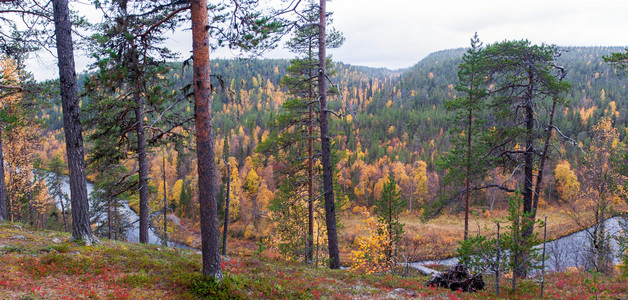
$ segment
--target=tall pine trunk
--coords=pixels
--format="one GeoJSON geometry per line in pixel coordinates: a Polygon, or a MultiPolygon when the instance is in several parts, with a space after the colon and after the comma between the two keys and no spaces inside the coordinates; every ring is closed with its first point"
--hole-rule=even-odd
{"type": "Polygon", "coordinates": [[[163,174],[162,172],[163,186],[163,229],[164,233],[163,244],[164,246],[168,246],[167,241],[167,197],[166,190],[167,186],[166,181],[166,171],[165,166],[166,154],[164,153],[162,160],[162,168],[163,174]]]}
{"type": "Polygon", "coordinates": [[[53,0],[54,20],[60,82],[60,92],[62,103],[64,127],[69,174],[71,198],[73,239],[84,241],[87,246],[100,241],[93,235],[90,225],[88,196],[85,175],[83,143],[78,94],[71,31],[71,22],[68,5],[68,0],[53,0]]]}
{"type": "MultiPolygon", "coordinates": [[[[534,225],[526,219],[532,211],[533,194],[534,188],[533,181],[534,159],[535,154],[534,149],[534,115],[533,100],[534,78],[532,73],[529,73],[528,91],[526,92],[525,115],[524,122],[526,126],[525,148],[524,157],[524,177],[523,204],[523,213],[520,218],[521,230],[521,236],[520,243],[527,243],[529,238],[533,232],[533,228],[527,228],[534,225]]],[[[527,277],[527,270],[525,263],[529,258],[529,254],[525,253],[521,253],[517,255],[520,260],[520,265],[515,267],[514,273],[515,277],[527,277]]]]}
{"type": "Polygon", "coordinates": [[[328,118],[327,97],[326,55],[326,0],[320,0],[319,46],[319,64],[318,77],[320,108],[320,123],[321,145],[322,156],[321,160],[323,168],[323,181],[326,221],[328,241],[329,261],[329,267],[332,269],[339,269],[340,267],[337,232],[333,183],[333,176],[328,118]]]}
{"type": "Polygon", "coordinates": [[[55,173],[55,181],[57,184],[57,188],[59,192],[59,201],[61,206],[64,228],[64,232],[68,232],[66,215],[65,208],[63,193],[61,187],[61,180],[62,180],[59,173],[55,173]]]}
{"type": "Polygon", "coordinates": [[[195,119],[197,147],[198,177],[202,248],[203,274],[221,280],[222,276],[219,248],[219,231],[217,213],[214,154],[214,139],[212,129],[211,95],[210,76],[208,17],[207,0],[191,0],[191,13],[193,44],[193,81],[195,105],[195,119]]]}
{"type": "Polygon", "coordinates": [[[149,225],[148,218],[148,164],[146,154],[146,148],[145,131],[143,121],[144,118],[142,109],[143,105],[143,101],[141,96],[137,90],[135,93],[135,101],[136,105],[135,110],[136,119],[137,147],[139,174],[139,224],[140,222],[139,231],[139,239],[140,243],[148,243],[148,229],[149,225]]]}
{"type": "MultiPolygon", "coordinates": [[[[541,192],[541,186],[544,174],[545,162],[546,164],[553,128],[553,120],[557,104],[557,100],[553,98],[552,102],[552,106],[549,117],[549,121],[548,126],[546,129],[546,135],[543,150],[541,154],[538,173],[536,178],[535,187],[533,198],[531,219],[535,220],[538,206],[539,197],[541,192]]],[[[529,231],[527,233],[527,237],[532,235],[533,226],[525,229],[529,231]]]]}
{"type": "Polygon", "coordinates": [[[229,216],[230,194],[230,175],[231,171],[230,169],[230,165],[227,160],[228,159],[225,159],[225,163],[227,167],[227,180],[226,195],[224,215],[223,239],[222,242],[222,255],[226,256],[227,254],[227,244],[228,232],[229,216]]]}
{"type": "Polygon", "coordinates": [[[2,132],[0,132],[0,221],[6,220],[7,218],[7,199],[5,183],[4,168],[4,158],[2,148],[2,132]]]}
{"type": "MultiPolygon", "coordinates": [[[[306,252],[306,263],[311,263],[313,260],[313,247],[314,217],[313,207],[314,201],[313,179],[314,173],[313,154],[313,121],[314,123],[313,105],[312,101],[314,96],[313,77],[313,71],[311,67],[309,69],[309,100],[308,108],[309,106],[308,119],[308,230],[306,252]]],[[[312,38],[309,38],[308,61],[311,63],[313,54],[312,49],[312,38]]]]}

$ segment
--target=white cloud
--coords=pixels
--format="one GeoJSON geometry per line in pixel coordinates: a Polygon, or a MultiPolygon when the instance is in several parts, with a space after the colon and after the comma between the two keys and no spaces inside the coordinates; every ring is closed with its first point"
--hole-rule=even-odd
{"type": "MultiPolygon", "coordinates": [[[[395,69],[409,67],[430,53],[440,50],[467,46],[469,39],[476,30],[485,44],[504,40],[527,39],[535,43],[549,43],[561,46],[579,46],[608,45],[621,46],[628,45],[628,37],[625,33],[628,23],[625,13],[628,9],[628,0],[602,0],[598,1],[584,0],[532,0],[522,1],[500,0],[443,0],[439,1],[411,0],[335,0],[327,3],[328,10],[333,12],[334,26],[345,34],[346,42],[342,48],[328,51],[335,59],[346,63],[395,69]]],[[[191,45],[191,31],[181,31],[172,35],[168,42],[170,48],[181,53],[181,58],[188,58],[191,45]]],[[[47,59],[36,73],[49,74],[51,69],[56,72],[56,62],[47,59]]],[[[287,51],[280,49],[268,53],[265,57],[288,58],[294,56],[287,51]]],[[[236,54],[224,49],[212,54],[213,57],[232,57],[236,54]]],[[[80,64],[82,58],[77,58],[79,72],[84,64],[80,64]]],[[[36,74],[37,78],[48,78],[52,75],[40,76],[36,74]]]]}

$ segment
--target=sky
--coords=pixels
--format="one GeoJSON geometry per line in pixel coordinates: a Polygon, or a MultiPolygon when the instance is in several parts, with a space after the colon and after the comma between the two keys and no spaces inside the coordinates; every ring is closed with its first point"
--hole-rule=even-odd
{"type": "MultiPolygon", "coordinates": [[[[529,0],[523,1],[501,0],[389,0],[382,1],[368,0],[328,0],[327,9],[333,13],[333,26],[344,34],[346,41],[341,48],[328,50],[334,60],[355,65],[387,68],[392,70],[410,67],[431,53],[446,49],[468,47],[471,36],[476,32],[485,44],[508,40],[527,39],[534,43],[546,43],[561,46],[628,46],[628,0],[529,0]]],[[[38,81],[57,77],[56,60],[49,55],[42,54],[30,60],[29,69],[38,81]]],[[[170,49],[180,53],[182,58],[190,57],[191,31],[179,31],[170,34],[167,45],[170,49]]],[[[264,55],[269,58],[291,58],[295,56],[281,47],[264,55]]],[[[89,61],[86,55],[78,51],[77,56],[77,72],[85,71],[89,61]]],[[[237,54],[222,48],[211,55],[215,58],[230,58],[237,54]]],[[[75,3],[73,8],[82,12],[89,11],[89,6],[75,3]]],[[[92,17],[92,21],[97,21],[97,17],[92,17]]]]}

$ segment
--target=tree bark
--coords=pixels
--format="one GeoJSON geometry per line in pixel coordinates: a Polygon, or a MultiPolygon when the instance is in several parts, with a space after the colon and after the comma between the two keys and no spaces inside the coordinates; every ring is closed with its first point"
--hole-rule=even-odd
{"type": "Polygon", "coordinates": [[[222,255],[226,257],[227,249],[227,242],[228,232],[229,216],[230,194],[230,175],[231,171],[230,169],[230,165],[227,160],[228,159],[225,159],[225,163],[227,167],[227,179],[226,198],[225,202],[224,221],[223,233],[222,248],[222,255]]]}
{"type": "Polygon", "coordinates": [[[332,269],[339,269],[340,265],[337,234],[333,180],[333,175],[331,155],[331,149],[329,131],[327,101],[326,54],[326,0],[320,0],[319,46],[319,64],[318,77],[320,108],[320,121],[321,147],[322,155],[321,160],[323,168],[323,181],[327,234],[328,238],[329,266],[332,269]]]}
{"type": "Polygon", "coordinates": [[[146,148],[145,131],[143,121],[143,109],[142,111],[143,102],[142,98],[138,91],[136,91],[134,96],[136,105],[135,109],[136,121],[137,144],[139,172],[139,224],[140,222],[139,231],[139,239],[140,243],[149,243],[148,234],[148,229],[149,225],[148,218],[149,211],[148,204],[148,164],[146,154],[146,148]]]}
{"type": "Polygon", "coordinates": [[[2,138],[1,136],[2,132],[0,132],[0,221],[3,221],[7,219],[7,202],[5,182],[4,177],[5,179],[4,172],[4,158],[2,148],[2,138]]]}
{"type": "MultiPolygon", "coordinates": [[[[521,217],[521,223],[522,229],[521,233],[522,243],[526,243],[533,232],[533,224],[527,220],[528,215],[532,212],[533,193],[534,189],[533,182],[534,156],[535,155],[533,147],[534,139],[533,133],[534,127],[534,110],[532,102],[533,100],[534,79],[533,74],[529,71],[529,76],[528,89],[526,93],[525,114],[526,136],[525,141],[526,149],[524,155],[524,180],[523,201],[523,213],[521,217]]],[[[526,253],[522,253],[519,255],[522,265],[516,267],[514,271],[514,277],[526,277],[527,273],[527,269],[525,265],[523,265],[529,257],[526,253]]]]}
{"type": "Polygon", "coordinates": [[[207,0],[191,0],[191,13],[193,44],[193,81],[195,105],[195,121],[197,145],[198,178],[202,247],[203,274],[221,280],[222,274],[220,261],[219,236],[216,196],[214,154],[214,139],[212,129],[212,123],[210,73],[208,15],[207,0]]]}
{"type": "Polygon", "coordinates": [[[112,217],[111,204],[111,199],[108,199],[107,204],[107,214],[108,230],[108,234],[107,235],[108,239],[111,239],[112,227],[111,229],[112,223],[111,221],[112,217]]]}
{"type": "MultiPolygon", "coordinates": [[[[469,109],[468,121],[467,140],[467,150],[466,173],[466,180],[465,207],[464,230],[464,240],[466,241],[468,237],[469,208],[470,196],[470,179],[471,173],[470,169],[471,165],[470,157],[471,153],[472,132],[472,128],[473,110],[469,109]]],[[[471,84],[471,95],[473,90],[473,84],[471,84]]],[[[472,100],[472,96],[470,96],[470,103],[472,100]]],[[[473,73],[471,79],[473,83],[473,73]]]]}
{"type": "MultiPolygon", "coordinates": [[[[311,263],[313,260],[313,235],[314,231],[313,204],[314,200],[313,179],[314,173],[313,154],[313,121],[314,123],[313,105],[312,101],[314,96],[313,77],[313,71],[311,67],[309,69],[309,97],[308,101],[310,102],[309,106],[308,121],[308,231],[306,251],[306,263],[311,263]]],[[[313,42],[311,37],[309,40],[308,59],[311,63],[313,54],[312,47],[313,42]]]]}
{"type": "MultiPolygon", "coordinates": [[[[534,109],[532,101],[533,101],[534,77],[530,70],[528,78],[529,80],[525,100],[525,114],[526,136],[525,145],[526,149],[524,155],[524,174],[525,178],[523,196],[523,212],[524,214],[532,212],[533,187],[533,171],[534,167],[533,163],[534,159],[534,131],[534,109]]],[[[524,238],[526,234],[524,230],[524,238]]]]}
{"type": "Polygon", "coordinates": [[[64,226],[64,232],[68,232],[66,216],[65,209],[64,198],[63,193],[61,187],[61,180],[62,180],[59,173],[55,173],[55,180],[57,184],[57,188],[59,192],[59,199],[62,211],[63,222],[64,226]]]}
{"type": "Polygon", "coordinates": [[[89,206],[85,174],[82,131],[79,112],[80,112],[76,78],[70,18],[68,4],[68,0],[53,0],[54,20],[60,82],[60,93],[62,102],[64,129],[69,170],[69,176],[71,196],[73,239],[83,241],[87,245],[94,243],[100,243],[91,230],[89,215],[89,206]]]}
{"type": "MultiPolygon", "coordinates": [[[[466,173],[466,184],[465,207],[464,234],[464,240],[467,240],[468,236],[469,207],[470,197],[470,188],[471,166],[471,157],[472,135],[473,113],[473,109],[471,105],[473,104],[473,91],[475,80],[474,75],[476,59],[473,59],[473,63],[471,66],[471,73],[469,89],[469,104],[471,108],[469,109],[468,118],[467,141],[467,150],[466,173]]],[[[472,40],[472,45],[474,45],[473,42],[472,40]]],[[[476,35],[477,38],[477,32],[476,35]]]]}
{"type": "MultiPolygon", "coordinates": [[[[537,210],[539,198],[541,190],[541,184],[543,179],[545,163],[546,163],[553,129],[553,120],[555,113],[557,103],[556,99],[553,99],[552,106],[549,117],[549,121],[548,126],[546,130],[546,138],[544,144],[543,152],[541,154],[538,173],[536,178],[535,187],[532,206],[532,213],[531,218],[533,221],[536,217],[537,210]]],[[[526,228],[530,232],[526,232],[527,236],[531,236],[532,234],[533,227],[526,228]]]]}
{"type": "Polygon", "coordinates": [[[167,207],[166,186],[167,188],[166,181],[165,158],[165,153],[162,155],[164,155],[162,159],[163,181],[163,223],[164,221],[163,227],[164,233],[163,244],[164,246],[168,246],[167,239],[167,207]]]}

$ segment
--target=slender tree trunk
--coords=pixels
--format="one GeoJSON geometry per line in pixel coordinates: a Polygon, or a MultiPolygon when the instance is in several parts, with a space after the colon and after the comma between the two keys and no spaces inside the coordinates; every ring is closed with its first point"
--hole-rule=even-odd
{"type": "Polygon", "coordinates": [[[89,206],[85,174],[83,144],[79,102],[77,91],[77,87],[71,30],[71,22],[68,5],[68,0],[53,0],[55,32],[60,80],[60,93],[62,102],[64,129],[65,134],[71,196],[73,239],[84,241],[87,246],[93,243],[100,243],[91,230],[89,216],[89,206]]]}
{"type": "Polygon", "coordinates": [[[197,149],[199,197],[202,245],[203,274],[221,280],[222,274],[220,260],[219,237],[220,233],[218,228],[214,156],[214,139],[212,129],[212,123],[210,73],[208,15],[207,0],[191,0],[191,13],[193,44],[193,81],[195,105],[195,118],[197,149]]]}
{"type": "Polygon", "coordinates": [[[14,176],[14,170],[10,166],[9,171],[9,181],[10,185],[9,186],[9,190],[7,194],[8,205],[7,210],[8,208],[8,219],[12,222],[14,222],[14,216],[15,212],[14,201],[13,197],[9,196],[11,193],[13,189],[13,185],[12,184],[14,176]]]}
{"type": "Polygon", "coordinates": [[[388,256],[387,254],[388,263],[391,263],[392,256],[393,252],[394,244],[393,230],[392,225],[392,197],[387,200],[389,200],[388,205],[388,229],[389,243],[388,256]]]}
{"type": "MultiPolygon", "coordinates": [[[[534,155],[535,155],[533,147],[534,135],[533,131],[534,129],[534,115],[533,117],[534,110],[532,102],[533,86],[533,76],[530,72],[528,86],[528,91],[526,92],[525,115],[526,134],[524,160],[524,175],[523,208],[523,212],[524,214],[532,212],[533,186],[534,155]]],[[[524,237],[526,237],[524,232],[524,237]]]]}
{"type": "Polygon", "coordinates": [[[57,186],[59,193],[59,199],[62,211],[63,222],[64,226],[64,231],[67,232],[68,232],[66,216],[65,209],[65,205],[63,199],[63,193],[61,187],[61,180],[62,180],[59,174],[57,173],[55,173],[55,181],[57,182],[57,186]]]}
{"type": "Polygon", "coordinates": [[[230,165],[225,158],[225,163],[227,167],[227,179],[226,200],[225,205],[223,233],[222,248],[222,255],[225,256],[227,255],[227,242],[228,232],[229,216],[230,194],[230,172],[231,174],[230,165]]]}
{"type": "MultiPolygon", "coordinates": [[[[543,151],[541,154],[538,173],[536,179],[532,208],[532,214],[531,219],[534,220],[536,216],[539,198],[541,191],[541,184],[543,179],[545,163],[547,159],[553,128],[553,120],[557,104],[557,101],[554,99],[552,103],[552,107],[550,113],[548,126],[546,130],[546,136],[544,144],[543,151]]],[[[532,229],[529,229],[530,232],[526,233],[528,236],[532,236],[532,229]]]]}
{"type": "Polygon", "coordinates": [[[114,199],[114,208],[113,206],[114,214],[114,239],[119,241],[118,234],[120,230],[120,222],[119,217],[117,213],[117,200],[114,199]]]}
{"type": "MultiPolygon", "coordinates": [[[[472,116],[473,118],[472,111],[470,108],[468,118],[467,143],[467,151],[466,174],[466,183],[465,206],[465,210],[464,233],[464,240],[467,240],[468,236],[469,209],[470,195],[470,178],[471,174],[470,169],[471,160],[470,156],[471,152],[471,144],[472,116]]],[[[471,85],[471,94],[472,90],[473,85],[471,85]]],[[[473,74],[471,79],[473,82],[473,74]]],[[[472,98],[472,96],[469,97],[472,98]]]]}
{"type": "MultiPolygon", "coordinates": [[[[314,120],[313,113],[313,105],[312,101],[314,96],[313,77],[313,73],[312,68],[309,68],[309,96],[308,101],[309,101],[308,128],[308,231],[306,251],[306,263],[311,263],[313,260],[313,245],[314,223],[313,203],[314,201],[313,178],[314,173],[313,154],[313,124],[314,120]]],[[[311,63],[313,56],[312,45],[312,41],[310,38],[309,43],[308,59],[311,63]]]]}
{"type": "Polygon", "coordinates": [[[545,262],[546,248],[547,228],[547,216],[545,216],[544,231],[543,243],[542,258],[542,264],[541,268],[542,274],[541,279],[541,283],[540,294],[542,300],[543,298],[544,291],[545,271],[545,262]]]}
{"type": "MultiPolygon", "coordinates": [[[[259,212],[257,195],[251,195],[251,199],[253,208],[253,214],[252,212],[253,220],[253,224],[255,228],[258,228],[258,218],[259,212]]],[[[258,186],[259,188],[259,185],[258,186]]]]}
{"type": "Polygon", "coordinates": [[[313,245],[314,223],[314,195],[313,178],[314,174],[313,153],[313,112],[312,103],[309,106],[309,121],[308,135],[309,133],[308,142],[308,209],[308,235],[307,239],[306,260],[307,263],[311,263],[313,259],[313,245]]]}
{"type": "Polygon", "coordinates": [[[7,219],[7,197],[5,184],[4,167],[4,159],[2,147],[2,132],[0,132],[0,221],[3,221],[7,219]]]}
{"type": "Polygon", "coordinates": [[[331,146],[329,132],[327,100],[326,55],[326,31],[326,0],[320,0],[319,46],[319,63],[318,78],[320,106],[320,123],[321,145],[322,155],[321,159],[323,168],[323,182],[325,205],[327,234],[328,236],[329,266],[332,269],[339,269],[340,265],[337,234],[336,217],[333,183],[333,175],[331,155],[331,146]]]}
{"type": "Polygon", "coordinates": [[[28,203],[29,215],[29,222],[31,226],[34,226],[35,224],[35,209],[33,201],[31,188],[30,185],[30,178],[26,180],[29,182],[29,186],[27,192],[28,203]]]}
{"type": "Polygon", "coordinates": [[[501,255],[500,234],[500,223],[496,223],[497,225],[497,237],[496,244],[497,242],[497,247],[496,262],[497,260],[495,273],[496,287],[496,293],[498,297],[500,294],[500,278],[501,266],[500,268],[501,260],[501,255]]]}
{"type": "Polygon", "coordinates": [[[165,246],[169,245],[167,243],[167,207],[166,186],[166,180],[165,159],[165,152],[164,155],[162,159],[163,181],[163,223],[164,221],[163,228],[164,234],[163,245],[165,246]]]}
{"type": "MultiPolygon", "coordinates": [[[[467,150],[466,173],[466,184],[465,207],[465,215],[464,240],[467,240],[468,236],[468,228],[469,210],[470,194],[471,160],[472,131],[473,114],[473,110],[472,107],[469,111],[468,118],[467,141],[467,150]]],[[[471,72],[469,98],[469,102],[473,103],[474,72],[475,63],[471,67],[471,72]]]]}
{"type": "Polygon", "coordinates": [[[135,112],[137,124],[136,125],[138,154],[139,176],[139,199],[140,197],[139,206],[140,216],[139,223],[140,221],[139,239],[140,243],[148,243],[148,229],[149,225],[148,218],[148,164],[146,154],[146,144],[143,120],[142,102],[141,97],[136,92],[136,105],[135,112]]]}
{"type": "Polygon", "coordinates": [[[111,221],[112,217],[111,204],[111,200],[110,198],[107,202],[107,213],[108,231],[108,239],[111,239],[112,233],[112,226],[111,228],[112,223],[111,221]]]}
{"type": "MultiPolygon", "coordinates": [[[[148,203],[149,199],[148,188],[148,166],[146,150],[146,143],[143,112],[144,100],[141,94],[141,86],[139,83],[139,78],[135,78],[136,81],[134,95],[136,123],[137,144],[137,148],[139,172],[139,220],[140,224],[139,229],[139,243],[148,243],[149,239],[148,235],[149,223],[148,217],[149,213],[148,203]]],[[[133,51],[136,72],[140,72],[139,60],[137,56],[138,54],[134,46],[133,51]]],[[[140,77],[138,73],[136,77],[140,77]]]]}

